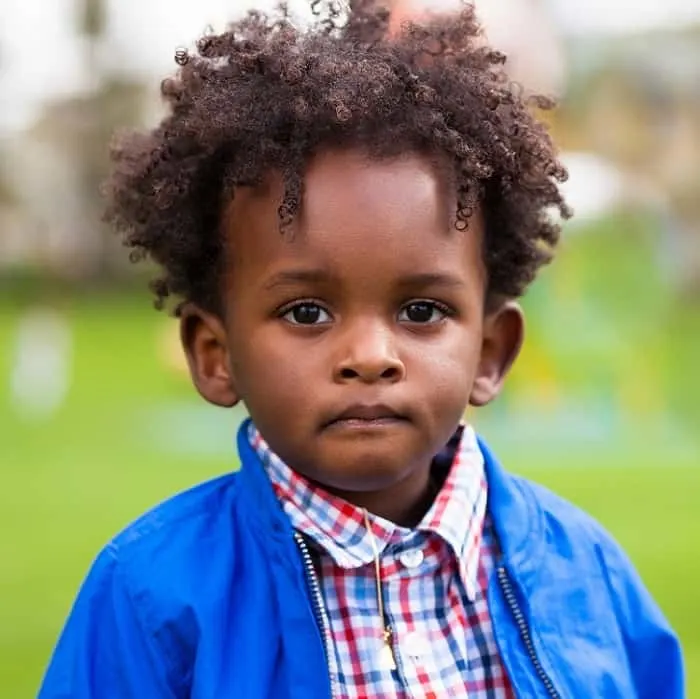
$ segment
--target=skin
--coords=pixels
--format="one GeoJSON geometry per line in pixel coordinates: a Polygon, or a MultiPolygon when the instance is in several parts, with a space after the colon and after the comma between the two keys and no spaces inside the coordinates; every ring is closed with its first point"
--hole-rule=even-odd
{"type": "Polygon", "coordinates": [[[358,150],[328,150],[317,155],[308,165],[301,209],[290,230],[280,234],[277,210],[283,195],[282,179],[273,172],[262,187],[238,189],[222,220],[227,252],[223,289],[225,310],[222,317],[189,303],[182,309],[181,333],[194,385],[208,402],[227,407],[242,401],[271,448],[293,469],[346,500],[397,523],[410,526],[418,522],[429,506],[431,461],[455,431],[468,405],[485,405],[497,395],[523,339],[523,315],[515,302],[487,300],[486,270],[482,258],[483,222],[478,211],[465,232],[454,229],[454,199],[439,169],[430,159],[414,154],[379,161],[358,150]]]}

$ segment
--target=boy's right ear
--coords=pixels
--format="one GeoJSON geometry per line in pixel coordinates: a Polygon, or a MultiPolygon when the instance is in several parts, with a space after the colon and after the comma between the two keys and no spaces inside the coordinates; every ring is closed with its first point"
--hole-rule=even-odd
{"type": "Polygon", "coordinates": [[[223,407],[234,407],[240,400],[234,385],[225,329],[221,320],[215,315],[204,311],[194,304],[183,304],[180,310],[180,335],[193,383],[202,397],[212,404],[223,407]]]}

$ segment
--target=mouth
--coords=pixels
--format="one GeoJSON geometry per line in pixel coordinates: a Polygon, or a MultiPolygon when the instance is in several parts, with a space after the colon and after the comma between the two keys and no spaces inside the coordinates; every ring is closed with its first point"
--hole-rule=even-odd
{"type": "Polygon", "coordinates": [[[364,430],[371,429],[378,429],[408,422],[407,417],[389,406],[382,404],[355,404],[347,408],[326,423],[324,428],[339,428],[364,430]]]}

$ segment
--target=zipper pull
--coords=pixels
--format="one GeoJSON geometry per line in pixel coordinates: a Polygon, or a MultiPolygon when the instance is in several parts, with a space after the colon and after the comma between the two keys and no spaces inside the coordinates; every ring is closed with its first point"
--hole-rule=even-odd
{"type": "Polygon", "coordinates": [[[386,628],[383,634],[383,643],[380,651],[379,662],[381,669],[395,671],[397,667],[392,644],[392,629],[386,628]]]}

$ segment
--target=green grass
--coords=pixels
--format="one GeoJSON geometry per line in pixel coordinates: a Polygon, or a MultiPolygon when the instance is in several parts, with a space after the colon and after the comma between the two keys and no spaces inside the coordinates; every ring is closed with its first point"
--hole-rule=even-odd
{"type": "MultiPolygon", "coordinates": [[[[74,322],[76,359],[73,388],[62,411],[45,424],[25,424],[11,411],[7,392],[0,393],[0,460],[3,480],[0,496],[0,677],[3,699],[33,696],[63,620],[93,556],[111,535],[148,507],[178,490],[235,466],[233,451],[229,455],[226,441],[232,439],[235,419],[200,405],[185,380],[164,367],[158,356],[158,334],[165,320],[149,310],[148,304],[94,297],[66,307],[74,322]],[[196,430],[188,438],[175,424],[169,436],[167,408],[191,412],[196,430]],[[199,454],[189,448],[199,442],[199,454]]],[[[700,573],[700,511],[695,500],[700,490],[700,471],[686,458],[660,463],[651,455],[587,459],[585,452],[569,456],[566,467],[555,468],[555,459],[542,445],[509,463],[584,507],[602,521],[624,545],[683,640],[689,672],[689,697],[700,697],[700,598],[694,589],[700,573]]],[[[7,386],[16,316],[8,308],[0,306],[0,385],[7,386]]]]}

